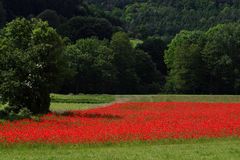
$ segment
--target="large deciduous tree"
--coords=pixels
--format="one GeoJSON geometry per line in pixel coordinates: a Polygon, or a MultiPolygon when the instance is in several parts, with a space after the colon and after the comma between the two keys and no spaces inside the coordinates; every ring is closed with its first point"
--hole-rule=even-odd
{"type": "Polygon", "coordinates": [[[204,43],[203,36],[203,32],[198,32],[182,31],[176,36],[170,44],[168,49],[165,53],[165,62],[169,70],[169,74],[167,78],[167,82],[165,87],[166,91],[170,92],[179,93],[201,93],[204,88],[203,86],[205,74],[203,62],[202,63],[201,51],[203,48],[204,43]]]}
{"type": "Polygon", "coordinates": [[[18,110],[22,108],[27,108],[35,114],[48,112],[50,104],[50,92],[57,82],[60,77],[64,67],[63,56],[63,43],[62,39],[53,28],[49,27],[47,23],[40,20],[34,19],[29,20],[17,18],[17,19],[7,24],[1,32],[0,37],[0,94],[3,101],[10,104],[8,105],[18,110]]]}
{"type": "Polygon", "coordinates": [[[226,24],[218,25],[210,29],[205,33],[206,39],[206,44],[203,51],[203,59],[207,67],[209,80],[208,86],[210,94],[211,93],[240,93],[240,25],[236,23],[232,24],[226,24]]]}
{"type": "Polygon", "coordinates": [[[113,65],[113,61],[114,55],[113,50],[108,47],[108,42],[102,41],[92,38],[82,39],[77,41],[76,44],[70,45],[65,49],[65,53],[69,60],[71,68],[75,72],[75,76],[69,80],[67,84],[63,86],[63,92],[84,93],[111,93],[114,89],[114,84],[116,80],[116,71],[113,65]]]}
{"type": "Polygon", "coordinates": [[[135,68],[136,60],[134,49],[133,49],[129,39],[126,33],[122,32],[118,32],[113,35],[111,42],[111,47],[113,50],[115,54],[114,55],[114,64],[116,67],[118,72],[117,73],[118,84],[117,87],[118,93],[132,93],[136,92],[139,82],[139,77],[137,76],[135,68]]]}

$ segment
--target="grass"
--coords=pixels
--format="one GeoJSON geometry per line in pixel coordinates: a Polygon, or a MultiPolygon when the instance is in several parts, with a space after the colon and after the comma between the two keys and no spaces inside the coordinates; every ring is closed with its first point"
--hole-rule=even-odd
{"type": "Polygon", "coordinates": [[[85,94],[79,95],[65,95],[55,94],[51,94],[51,104],[50,109],[53,111],[60,111],[79,110],[84,110],[93,108],[99,106],[101,106],[107,103],[113,102],[115,99],[115,97],[111,95],[83,95],[85,94]]]}
{"type": "Polygon", "coordinates": [[[50,111],[62,111],[77,110],[84,110],[94,108],[103,104],[94,104],[78,103],[51,103],[50,109],[52,110],[50,111]]]}
{"type": "Polygon", "coordinates": [[[128,160],[238,160],[240,156],[240,139],[213,139],[215,140],[201,141],[195,141],[193,140],[174,143],[169,142],[167,143],[162,143],[161,141],[152,143],[141,142],[120,144],[98,145],[64,145],[60,146],[48,145],[22,145],[12,146],[8,147],[0,146],[0,156],[5,160],[56,160],[54,159],[63,160],[128,160]]]}
{"type": "Polygon", "coordinates": [[[87,95],[83,94],[81,95],[67,95],[55,94],[51,94],[51,102],[56,103],[85,103],[94,104],[109,103],[115,100],[114,96],[110,95],[87,95]]]}
{"type": "Polygon", "coordinates": [[[233,102],[240,102],[240,95],[118,95],[117,94],[116,99],[122,100],[120,99],[125,99],[126,101],[143,102],[171,102],[175,101],[182,102],[224,102],[228,103],[233,102]]]}

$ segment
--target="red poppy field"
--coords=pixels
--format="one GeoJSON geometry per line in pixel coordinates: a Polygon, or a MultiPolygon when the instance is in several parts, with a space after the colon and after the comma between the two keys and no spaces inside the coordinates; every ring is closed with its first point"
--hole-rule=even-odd
{"type": "Polygon", "coordinates": [[[236,137],[240,137],[240,103],[203,103],[181,102],[167,102],[155,103],[148,102],[144,103],[119,103],[99,108],[82,111],[73,111],[62,114],[61,115],[52,113],[41,117],[40,123],[32,120],[22,120],[11,122],[5,122],[0,125],[0,143],[7,143],[11,144],[20,143],[36,143],[59,144],[99,143],[134,141],[142,140],[181,139],[215,138],[236,137]]]}

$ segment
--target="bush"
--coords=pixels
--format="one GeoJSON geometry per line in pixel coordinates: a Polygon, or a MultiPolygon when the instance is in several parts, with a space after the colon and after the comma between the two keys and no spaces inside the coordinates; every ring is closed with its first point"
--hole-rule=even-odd
{"type": "Polygon", "coordinates": [[[0,110],[0,119],[10,120],[11,121],[23,119],[30,118],[32,117],[32,112],[27,108],[21,108],[17,113],[16,110],[18,110],[18,107],[14,106],[8,106],[6,107],[2,110],[0,110]]]}

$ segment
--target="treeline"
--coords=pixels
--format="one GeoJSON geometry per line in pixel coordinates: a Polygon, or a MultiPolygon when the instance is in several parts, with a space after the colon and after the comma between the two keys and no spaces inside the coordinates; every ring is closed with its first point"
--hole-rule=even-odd
{"type": "Polygon", "coordinates": [[[163,75],[157,70],[157,66],[152,60],[151,56],[147,53],[142,50],[133,48],[128,37],[126,33],[122,32],[118,32],[113,35],[111,41],[103,40],[99,40],[95,38],[80,39],[75,43],[67,46],[64,52],[69,63],[70,68],[73,72],[73,76],[66,80],[61,91],[61,92],[66,93],[128,93],[156,93],[160,92],[163,75]]]}
{"type": "MultiPolygon", "coordinates": [[[[59,36],[61,43],[57,43],[63,54],[61,61],[67,74],[63,73],[57,87],[51,87],[51,92],[68,93],[107,93],[114,94],[157,93],[234,94],[240,93],[239,66],[239,26],[239,18],[240,13],[238,1],[214,0],[182,0],[176,1],[158,0],[118,0],[114,1],[98,0],[94,1],[64,0],[55,1],[51,0],[0,0],[0,16],[1,36],[8,39],[9,22],[19,17],[25,17],[25,19],[17,19],[12,26],[19,27],[17,31],[30,41],[32,46],[27,46],[28,42],[22,44],[22,37],[14,32],[10,35],[16,39],[11,47],[12,39],[9,40],[9,53],[21,49],[21,54],[28,53],[31,49],[36,50],[35,46],[40,41],[32,42],[30,37],[35,35],[27,34],[29,29],[18,23],[25,23],[31,26],[26,19],[36,18],[47,22],[38,22],[59,36]],[[134,45],[132,40],[138,38],[143,42],[134,45]]],[[[41,54],[38,45],[36,53],[41,54]]],[[[47,42],[46,46],[54,44],[47,42]]],[[[6,45],[3,40],[1,45],[6,45]]],[[[39,26],[34,26],[39,30],[39,26]]],[[[3,61],[6,56],[2,56],[3,61]]]]}
{"type": "Polygon", "coordinates": [[[122,31],[122,22],[118,19],[93,6],[87,5],[84,1],[80,0],[61,0],[57,1],[53,0],[20,0],[22,1],[14,0],[0,0],[0,27],[3,27],[4,24],[18,17],[33,18],[39,18],[48,22],[50,26],[55,28],[60,35],[68,37],[72,41],[83,38],[94,36],[104,39],[104,38],[109,39],[111,38],[113,32],[122,31]]]}
{"type": "Polygon", "coordinates": [[[182,30],[207,30],[212,27],[220,23],[226,23],[239,21],[240,11],[240,1],[236,0],[117,0],[113,1],[101,0],[86,0],[94,4],[107,9],[113,16],[122,18],[120,19],[125,23],[125,27],[131,35],[131,36],[143,39],[147,38],[148,36],[157,35],[161,36],[167,43],[170,42],[173,37],[182,30]]]}
{"type": "Polygon", "coordinates": [[[107,0],[61,0],[57,1],[51,0],[20,0],[0,0],[0,27],[7,21],[10,21],[17,17],[21,16],[30,18],[34,17],[38,17],[44,20],[47,20],[52,27],[56,28],[61,35],[66,36],[75,41],[80,38],[84,38],[90,36],[98,36],[101,38],[111,38],[110,34],[119,31],[125,31],[129,33],[131,38],[139,38],[144,40],[150,36],[158,35],[168,44],[174,36],[182,30],[206,30],[220,23],[239,22],[240,12],[240,2],[237,0],[172,0],[118,0],[111,1],[107,0]],[[99,30],[95,27],[102,27],[99,30]]]}
{"type": "MultiPolygon", "coordinates": [[[[148,42],[137,48],[133,47],[129,38],[128,34],[124,32],[124,26],[120,19],[106,12],[93,5],[87,5],[84,1],[74,0],[51,1],[37,0],[36,1],[28,0],[19,1],[13,0],[0,0],[2,17],[1,21],[3,28],[5,23],[9,22],[18,17],[24,17],[28,19],[35,18],[39,18],[45,21],[52,27],[63,37],[64,59],[68,66],[66,69],[69,74],[62,78],[65,82],[56,89],[51,90],[55,92],[68,93],[151,93],[157,93],[161,91],[164,82],[164,78],[163,74],[167,74],[165,70],[162,74],[160,70],[163,65],[166,68],[163,61],[163,52],[165,45],[159,37],[150,37],[148,42]],[[153,43],[157,44],[155,48],[151,48],[153,43]],[[155,63],[160,61],[160,63],[155,63]]],[[[5,31],[6,26],[2,31],[3,36],[5,31]]],[[[22,28],[21,32],[25,33],[24,28],[22,28]]]]}

